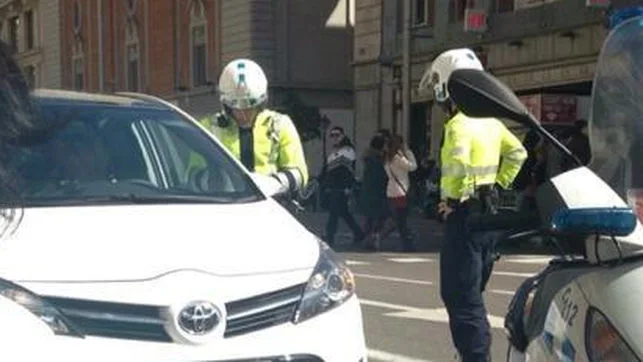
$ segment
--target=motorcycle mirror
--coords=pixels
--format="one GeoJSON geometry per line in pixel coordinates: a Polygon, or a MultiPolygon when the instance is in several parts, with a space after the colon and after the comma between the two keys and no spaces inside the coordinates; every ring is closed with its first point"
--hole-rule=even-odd
{"type": "Polygon", "coordinates": [[[637,216],[631,208],[587,208],[563,209],[556,212],[551,219],[551,230],[555,232],[564,233],[575,233],[587,235],[628,236],[635,230],[637,223],[637,216]]]}
{"type": "Polygon", "coordinates": [[[474,118],[503,118],[510,119],[535,130],[549,141],[564,154],[575,162],[579,166],[583,165],[577,157],[559,141],[542,127],[540,123],[526,108],[510,88],[490,73],[475,69],[457,69],[450,75],[447,85],[450,97],[458,109],[467,116],[474,118]]]}

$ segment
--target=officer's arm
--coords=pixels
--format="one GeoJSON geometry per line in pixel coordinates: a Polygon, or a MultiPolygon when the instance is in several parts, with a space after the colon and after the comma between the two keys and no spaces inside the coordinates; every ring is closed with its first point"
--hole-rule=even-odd
{"type": "Polygon", "coordinates": [[[442,167],[442,176],[446,182],[443,186],[447,188],[451,197],[458,198],[471,195],[474,190],[473,178],[468,176],[470,176],[471,160],[470,156],[471,152],[471,138],[468,132],[463,132],[455,128],[446,133],[444,146],[446,149],[446,158],[442,167]]]}
{"type": "Polygon", "coordinates": [[[303,188],[306,184],[308,180],[308,171],[301,141],[295,125],[289,117],[285,115],[281,115],[280,124],[280,142],[278,164],[278,168],[279,172],[275,175],[284,186],[293,191],[303,188]]]}
{"type": "Polygon", "coordinates": [[[519,139],[502,124],[501,131],[501,156],[502,162],[499,169],[496,180],[499,185],[506,189],[511,185],[518,174],[523,164],[527,158],[527,152],[519,139]]]}

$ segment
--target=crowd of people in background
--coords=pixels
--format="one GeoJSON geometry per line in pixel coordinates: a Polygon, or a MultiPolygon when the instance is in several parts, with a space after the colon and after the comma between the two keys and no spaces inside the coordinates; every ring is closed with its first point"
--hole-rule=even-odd
{"type": "Polygon", "coordinates": [[[402,136],[392,133],[386,129],[379,130],[370,140],[369,145],[362,153],[363,170],[360,177],[354,172],[358,153],[350,140],[341,127],[333,127],[329,134],[332,144],[332,149],[327,158],[321,178],[322,190],[322,206],[329,212],[324,238],[330,245],[334,244],[339,219],[343,219],[353,234],[353,245],[372,250],[381,250],[383,240],[396,231],[399,235],[402,250],[410,252],[415,250],[414,234],[407,223],[411,209],[410,193],[413,186],[411,173],[420,172],[420,168],[430,166],[431,163],[419,165],[414,154],[402,136]],[[364,222],[360,226],[354,213],[363,217],[364,222]],[[353,196],[355,201],[355,208],[349,207],[349,200],[353,196]],[[358,192],[355,191],[359,182],[358,192]]]}
{"type": "MultiPolygon", "coordinates": [[[[414,206],[423,211],[425,216],[431,217],[439,198],[439,184],[440,174],[438,162],[434,159],[424,158],[418,161],[402,136],[393,133],[386,129],[379,130],[371,137],[368,147],[360,154],[342,128],[336,125],[330,129],[331,149],[327,157],[321,179],[322,187],[321,206],[329,212],[324,237],[331,246],[335,243],[339,220],[343,220],[353,234],[352,246],[375,251],[381,250],[384,241],[388,239],[394,231],[398,232],[402,251],[416,251],[414,234],[407,222],[414,206]],[[356,174],[356,163],[360,156],[363,165],[361,175],[356,174]]],[[[557,157],[556,152],[533,131],[526,134],[523,143],[529,155],[512,189],[518,194],[517,205],[522,210],[535,208],[535,192],[537,187],[548,178],[573,167],[557,157]]],[[[572,127],[566,127],[554,132],[557,138],[567,146],[585,165],[590,161],[589,139],[585,133],[587,122],[579,119],[572,127]]]]}

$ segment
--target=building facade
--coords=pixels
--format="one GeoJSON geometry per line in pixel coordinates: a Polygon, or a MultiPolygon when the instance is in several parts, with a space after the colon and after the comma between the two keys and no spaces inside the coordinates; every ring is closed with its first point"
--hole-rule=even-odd
{"type": "MultiPolygon", "coordinates": [[[[196,117],[208,115],[219,109],[216,87],[221,70],[232,59],[243,57],[251,58],[260,64],[268,76],[270,89],[269,102],[277,107],[294,97],[305,106],[316,107],[334,123],[353,129],[353,110],[351,52],[353,39],[349,0],[318,0],[311,2],[292,0],[277,1],[265,0],[60,0],[61,37],[63,88],[109,92],[130,90],[157,95],[172,101],[196,117]]],[[[312,173],[321,165],[320,142],[314,140],[305,144],[312,173]]]]}
{"type": "Polygon", "coordinates": [[[17,59],[30,84],[34,87],[60,88],[62,84],[61,59],[60,47],[61,43],[60,34],[59,1],[55,0],[5,0],[0,2],[0,36],[14,51],[17,59]]]}
{"type": "MultiPolygon", "coordinates": [[[[507,84],[529,103],[536,99],[543,103],[544,95],[549,103],[554,97],[557,104],[542,112],[543,124],[555,116],[563,123],[563,116],[550,110],[572,108],[567,118],[586,118],[595,64],[606,34],[604,26],[605,8],[590,6],[591,0],[406,0],[411,8],[410,31],[411,106],[409,121],[403,123],[400,110],[402,102],[401,79],[404,22],[403,1],[365,0],[358,3],[356,14],[354,54],[356,112],[358,143],[363,146],[375,129],[385,127],[394,129],[407,137],[416,155],[436,158],[445,116],[432,102],[432,94],[417,92],[417,85],[423,73],[435,56],[447,49],[466,46],[477,52],[487,69],[507,84]],[[485,21],[471,14],[476,12],[485,16],[485,21]],[[465,32],[465,25],[471,28],[465,32]]],[[[637,2],[621,0],[616,5],[622,6],[637,2]]]]}

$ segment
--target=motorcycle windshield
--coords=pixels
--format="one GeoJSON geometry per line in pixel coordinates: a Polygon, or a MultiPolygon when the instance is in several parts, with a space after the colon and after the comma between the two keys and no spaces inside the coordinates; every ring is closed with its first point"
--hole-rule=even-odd
{"type": "Polygon", "coordinates": [[[593,87],[589,131],[592,159],[589,167],[606,182],[631,206],[636,209],[640,220],[643,221],[643,15],[628,20],[619,25],[608,35],[598,60],[593,87]]]}

